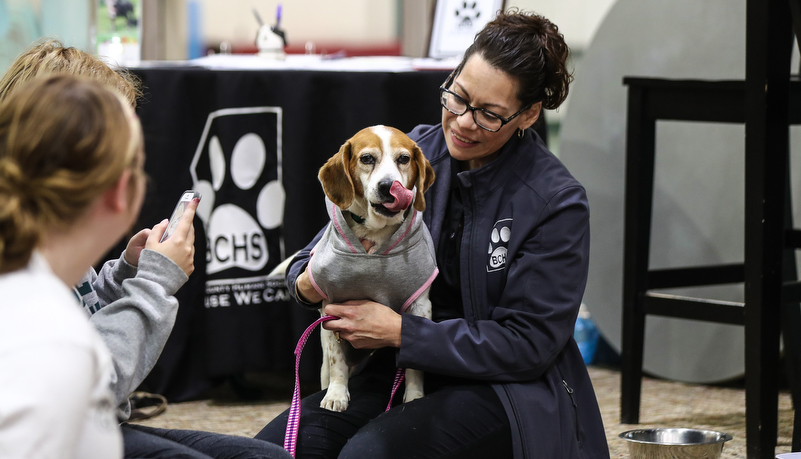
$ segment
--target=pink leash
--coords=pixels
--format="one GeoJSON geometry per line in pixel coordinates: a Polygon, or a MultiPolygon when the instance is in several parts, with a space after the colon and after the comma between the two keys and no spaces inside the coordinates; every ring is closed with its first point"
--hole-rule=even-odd
{"type": "MultiPolygon", "coordinates": [[[[295,458],[298,432],[301,412],[300,397],[299,369],[301,353],[311,334],[317,326],[326,321],[338,319],[338,317],[328,315],[322,317],[311,324],[304,332],[300,338],[294,352],[296,358],[294,390],[289,412],[283,447],[295,458]]],[[[391,393],[390,399],[385,411],[389,411],[396,392],[405,376],[405,369],[398,368],[391,393]]]]}

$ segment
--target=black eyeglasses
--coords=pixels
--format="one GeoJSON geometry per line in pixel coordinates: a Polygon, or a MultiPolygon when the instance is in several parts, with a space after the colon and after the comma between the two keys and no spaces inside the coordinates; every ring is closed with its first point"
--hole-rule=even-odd
{"type": "Polygon", "coordinates": [[[447,88],[451,85],[456,73],[455,71],[449,77],[447,81],[440,88],[440,97],[441,105],[447,110],[453,114],[459,116],[465,114],[468,110],[472,112],[473,118],[476,124],[480,127],[491,132],[497,132],[506,124],[531,107],[530,105],[523,108],[509,117],[505,118],[487,109],[473,107],[462,97],[447,88]]]}

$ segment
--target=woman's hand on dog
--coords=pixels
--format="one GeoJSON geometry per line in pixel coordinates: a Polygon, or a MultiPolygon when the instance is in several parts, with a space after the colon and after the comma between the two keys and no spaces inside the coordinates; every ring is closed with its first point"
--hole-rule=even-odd
{"type": "Polygon", "coordinates": [[[334,332],[339,332],[340,337],[350,342],[353,347],[359,349],[377,349],[385,347],[401,347],[401,330],[402,320],[401,315],[390,308],[381,304],[366,300],[350,301],[340,304],[330,304],[325,307],[325,314],[340,318],[336,320],[330,320],[324,323],[322,327],[334,332]]]}
{"type": "Polygon", "coordinates": [[[323,299],[319,292],[313,286],[305,269],[296,279],[296,293],[300,296],[302,300],[310,304],[320,303],[323,299]]]}

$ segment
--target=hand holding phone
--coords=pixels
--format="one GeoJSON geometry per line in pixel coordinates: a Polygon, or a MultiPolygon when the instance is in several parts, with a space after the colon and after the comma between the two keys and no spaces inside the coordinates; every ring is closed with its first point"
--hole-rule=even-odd
{"type": "Polygon", "coordinates": [[[194,199],[201,200],[201,195],[199,192],[192,190],[186,190],[182,195],[177,204],[170,218],[168,225],[163,234],[159,242],[165,241],[175,230],[188,204],[194,199]]]}

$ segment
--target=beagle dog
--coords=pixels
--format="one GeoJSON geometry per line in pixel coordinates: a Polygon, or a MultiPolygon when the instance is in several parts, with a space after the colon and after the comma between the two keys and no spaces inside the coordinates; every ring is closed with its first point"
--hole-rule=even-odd
{"type": "MultiPolygon", "coordinates": [[[[328,303],[367,299],[383,304],[398,312],[406,312],[431,319],[432,313],[428,293],[431,284],[438,273],[432,239],[421,217],[425,206],[424,193],[434,181],[433,169],[414,141],[397,129],[380,125],[363,129],[344,143],[338,152],[321,167],[318,176],[326,196],[326,205],[331,221],[323,236],[314,248],[306,271],[313,286],[324,298],[322,312],[328,303]]],[[[350,374],[372,354],[372,350],[357,350],[330,331],[321,329],[323,360],[320,385],[327,391],[320,406],[333,411],[345,411],[350,398],[347,386],[350,374]]],[[[422,371],[408,369],[403,402],[423,397],[422,371]]]]}

